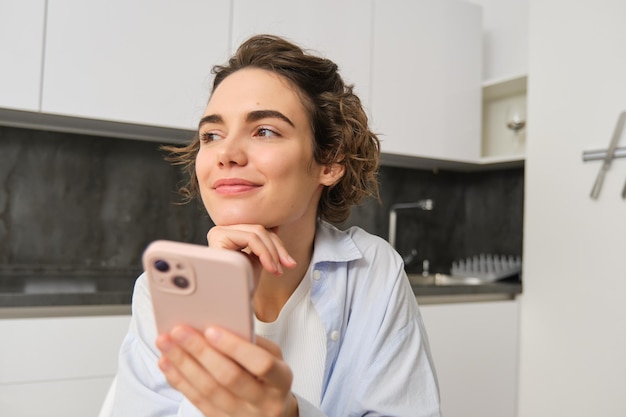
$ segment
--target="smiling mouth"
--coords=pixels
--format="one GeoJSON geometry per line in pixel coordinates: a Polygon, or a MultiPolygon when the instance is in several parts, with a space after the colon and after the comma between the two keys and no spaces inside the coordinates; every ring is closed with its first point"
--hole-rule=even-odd
{"type": "Polygon", "coordinates": [[[217,187],[215,189],[218,193],[223,194],[236,194],[246,192],[258,188],[255,186],[239,184],[237,185],[225,185],[217,187]]]}
{"type": "Polygon", "coordinates": [[[213,186],[213,188],[217,193],[227,195],[238,194],[248,192],[256,189],[261,186],[248,181],[243,180],[229,179],[225,179],[223,180],[218,180],[213,186]]]}

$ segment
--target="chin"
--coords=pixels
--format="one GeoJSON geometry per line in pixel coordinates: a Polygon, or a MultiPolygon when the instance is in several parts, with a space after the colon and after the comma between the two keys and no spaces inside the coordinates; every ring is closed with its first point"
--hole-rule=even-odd
{"type": "Polygon", "coordinates": [[[211,218],[216,226],[227,226],[239,224],[248,224],[261,225],[267,228],[269,228],[267,220],[262,219],[258,216],[251,215],[230,214],[215,216],[211,215],[211,218]]]}

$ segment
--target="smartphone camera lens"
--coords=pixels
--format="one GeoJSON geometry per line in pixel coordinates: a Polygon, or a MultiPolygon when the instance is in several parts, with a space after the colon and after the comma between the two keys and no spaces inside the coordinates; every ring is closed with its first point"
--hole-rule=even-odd
{"type": "Polygon", "coordinates": [[[154,265],[157,270],[161,272],[167,272],[170,268],[169,264],[166,261],[162,260],[159,259],[154,262],[154,265]]]}
{"type": "Polygon", "coordinates": [[[188,279],[182,276],[175,276],[172,280],[173,284],[177,287],[181,289],[185,289],[189,287],[190,284],[188,279]]]}

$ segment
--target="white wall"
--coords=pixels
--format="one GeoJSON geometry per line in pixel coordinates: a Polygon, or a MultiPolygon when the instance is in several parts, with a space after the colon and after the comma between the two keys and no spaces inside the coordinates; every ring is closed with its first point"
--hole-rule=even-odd
{"type": "MultiPolygon", "coordinates": [[[[619,196],[626,177],[626,159],[616,159],[608,175],[598,201],[590,200],[589,193],[601,163],[597,162],[582,163],[582,150],[607,148],[619,112],[626,110],[626,3],[622,0],[575,1],[565,0],[530,0],[529,75],[524,252],[524,293],[522,297],[519,417],[560,416],[626,416],[626,408],[626,280],[626,202],[619,196]]],[[[621,146],[626,146],[626,135],[622,135],[621,146]]]]}

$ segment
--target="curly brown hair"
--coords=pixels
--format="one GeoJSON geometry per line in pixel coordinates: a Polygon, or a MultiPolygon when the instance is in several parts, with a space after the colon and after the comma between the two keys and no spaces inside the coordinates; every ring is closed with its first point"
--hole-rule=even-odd
{"type": "MultiPolygon", "coordinates": [[[[324,189],[318,205],[318,216],[327,221],[341,223],[347,219],[352,206],[359,203],[365,197],[379,198],[377,178],[380,153],[380,141],[368,126],[368,119],[360,100],[353,92],[353,86],[345,84],[338,71],[338,66],[332,61],[309,53],[283,38],[271,35],[256,35],[244,41],[226,65],[215,65],[212,70],[214,77],[212,92],[227,77],[237,71],[249,67],[263,69],[282,76],[294,86],[302,99],[314,137],[313,150],[315,160],[319,165],[341,164],[345,169],[343,177],[335,184],[324,189]]],[[[195,161],[200,145],[197,134],[190,144],[182,147],[166,146],[162,148],[170,153],[167,159],[177,165],[181,165],[190,179],[180,190],[188,201],[198,195],[198,184],[195,172],[195,161]]]]}

